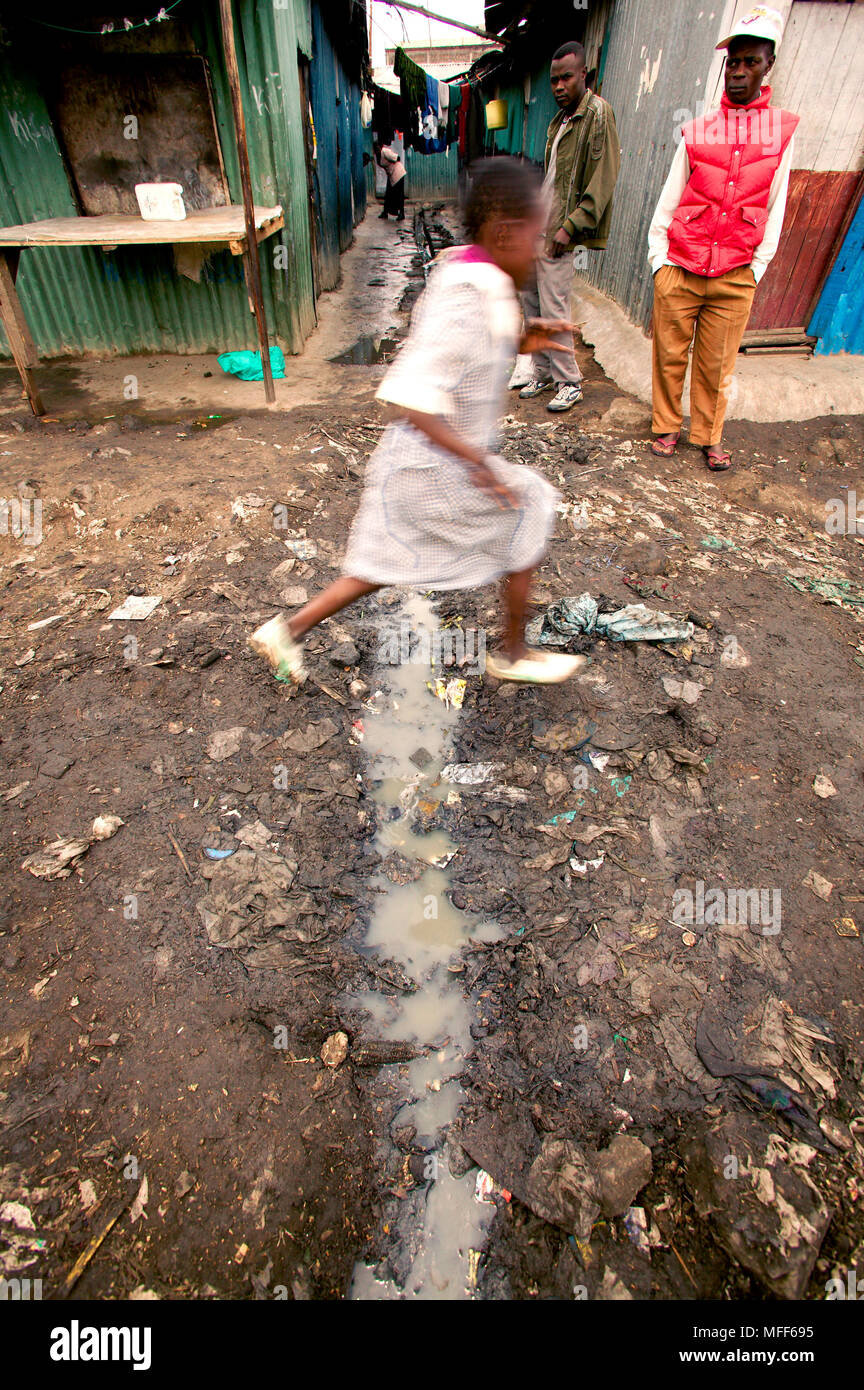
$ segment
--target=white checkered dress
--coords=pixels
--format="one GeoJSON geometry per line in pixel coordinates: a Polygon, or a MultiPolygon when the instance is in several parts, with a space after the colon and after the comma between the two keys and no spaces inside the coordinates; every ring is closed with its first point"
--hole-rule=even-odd
{"type": "MultiPolygon", "coordinates": [[[[404,421],[389,426],[367,466],[365,489],[348,540],[342,573],[371,583],[409,585],[439,590],[470,588],[489,584],[505,573],[528,569],[541,560],[554,524],[557,492],[535,471],[497,459],[491,463],[499,477],[520,499],[519,509],[507,510],[471,483],[466,467],[404,421]]],[[[501,404],[519,337],[521,318],[512,280],[492,264],[449,259],[435,269],[416,308],[409,337],[377,393],[382,401],[444,417],[463,438],[482,450],[494,450],[501,404]]]]}

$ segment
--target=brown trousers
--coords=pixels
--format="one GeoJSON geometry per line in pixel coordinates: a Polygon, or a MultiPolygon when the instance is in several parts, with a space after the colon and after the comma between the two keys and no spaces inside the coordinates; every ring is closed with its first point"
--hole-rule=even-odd
{"type": "Polygon", "coordinates": [[[657,435],[679,432],[682,422],[682,396],[689,349],[693,342],[690,395],[691,413],[690,442],[698,446],[716,445],[721,441],[728,396],[740,344],[749,316],[756,284],[750,265],[737,268],[717,277],[700,276],[673,265],[662,265],[654,277],[652,409],[652,429],[657,435]]]}

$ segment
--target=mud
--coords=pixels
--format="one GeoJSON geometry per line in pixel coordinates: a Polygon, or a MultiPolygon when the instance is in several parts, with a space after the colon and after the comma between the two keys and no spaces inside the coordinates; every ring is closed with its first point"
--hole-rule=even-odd
{"type": "MultiPolygon", "coordinates": [[[[393,683],[382,678],[381,633],[405,598],[384,594],[325,626],[309,640],[311,678],[296,695],[275,684],[245,646],[254,625],[331,578],[381,424],[373,398],[382,367],[353,368],[350,392],[278,416],[252,410],[205,424],[201,409],[71,413],[41,426],[13,410],[0,425],[4,494],[43,501],[41,545],[0,536],[5,890],[0,950],[6,999],[0,1044],[0,1199],[29,1207],[33,1233],[4,1233],[4,1272],[40,1277],[53,1298],[108,1216],[123,1212],[75,1285],[72,1296],[344,1298],[371,1271],[358,1296],[574,1297],[755,1298],[776,1297],[695,1204],[701,1189],[686,1162],[706,1124],[740,1114],[794,1144],[796,1125],[705,1069],[694,1046],[705,1000],[719,1010],[743,1062],[772,1067],[839,1139],[806,1163],[831,1219],[806,1291],[816,1299],[835,1270],[854,1267],[861,1242],[862,941],[834,924],[864,918],[862,728],[861,537],[825,532],[826,503],[859,485],[864,436],[860,419],[728,428],[738,468],[719,479],[685,446],[672,461],[652,458],[633,403],[626,427],[605,417],[619,393],[582,349],[585,405],[559,421],[512,397],[501,435],[504,455],[541,469],[561,490],[564,508],[535,592],[535,608],[586,590],[615,607],[638,600],[697,622],[688,648],[576,639],[592,660],[584,679],[561,689],[513,689],[451,664],[445,675],[467,680],[463,710],[451,720],[421,682],[416,738],[363,705],[393,683]],[[619,1132],[651,1148],[654,1175],[636,1198],[654,1235],[647,1251],[636,1246],[621,1215],[601,1218],[586,1242],[532,1213],[530,1172],[546,1138],[567,1138],[595,1156],[619,1132]],[[254,920],[255,942],[239,950],[214,945],[197,906],[208,892],[206,848],[241,850],[239,833],[263,822],[267,853],[294,866],[285,921],[254,920]],[[675,894],[698,887],[781,891],[782,925],[676,922],[675,894]],[[24,857],[57,838],[84,836],[98,814],[122,817],[118,833],[88,849],[69,878],[45,882],[20,869],[24,857]],[[454,1227],[447,1212],[454,1191],[473,1193],[478,1164],[495,1181],[491,1204],[465,1203],[454,1227]],[[107,619],[130,592],[162,599],[143,623],[107,619]],[[442,780],[444,760],[499,768],[474,786],[442,780]],[[340,1029],[349,1036],[348,1059],[333,1071],[319,1059],[324,1040],[340,1029]],[[818,1033],[793,1049],[776,1023],[792,1017],[818,1033]],[[415,905],[430,892],[441,908],[431,943],[415,905]],[[425,794],[401,817],[398,795],[418,771],[425,794]],[[850,583],[839,605],[810,588],[826,577],[850,583]],[[235,731],[236,751],[214,760],[212,736],[235,731]],[[669,680],[700,686],[695,705],[669,693],[669,680]],[[402,1041],[422,1055],[370,1066],[402,1041]],[[833,886],[826,900],[803,883],[811,868],[833,886]],[[428,1230],[439,1233],[437,1262],[422,1263],[428,1230]],[[837,794],[815,795],[820,774],[837,794]]],[[[438,622],[496,634],[495,594],[426,596],[438,622]]]]}

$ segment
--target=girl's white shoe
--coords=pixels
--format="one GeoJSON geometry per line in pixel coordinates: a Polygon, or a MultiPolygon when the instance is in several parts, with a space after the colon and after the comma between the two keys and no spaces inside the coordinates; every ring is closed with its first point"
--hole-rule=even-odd
{"type": "Polygon", "coordinates": [[[274,672],[276,679],[289,684],[300,685],[305,681],[307,675],[304,663],[302,646],[293,638],[287,625],[282,617],[278,615],[256,629],[248,639],[249,645],[254,652],[267,660],[274,672]]]}
{"type": "Polygon", "coordinates": [[[513,663],[503,654],[489,656],[486,660],[486,673],[498,679],[531,683],[560,683],[575,676],[589,664],[586,656],[530,650],[527,656],[513,663]]]}

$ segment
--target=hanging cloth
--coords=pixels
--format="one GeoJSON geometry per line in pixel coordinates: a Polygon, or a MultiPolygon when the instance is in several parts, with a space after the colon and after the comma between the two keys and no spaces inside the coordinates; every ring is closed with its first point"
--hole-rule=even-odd
{"type": "Polygon", "coordinates": [[[438,80],[426,73],[426,98],[423,110],[423,135],[426,143],[425,148],[426,153],[438,153],[446,151],[446,138],[439,137],[439,120],[438,116],[439,86],[438,80]]]}
{"type": "Polygon", "coordinates": [[[458,140],[458,117],[462,99],[462,90],[458,84],[450,84],[448,94],[448,115],[446,137],[448,148],[458,140]]]}
{"type": "Polygon", "coordinates": [[[459,153],[463,158],[467,157],[467,126],[471,103],[471,86],[469,82],[460,84],[460,91],[461,99],[459,104],[457,124],[458,130],[458,145],[459,153]]]}

